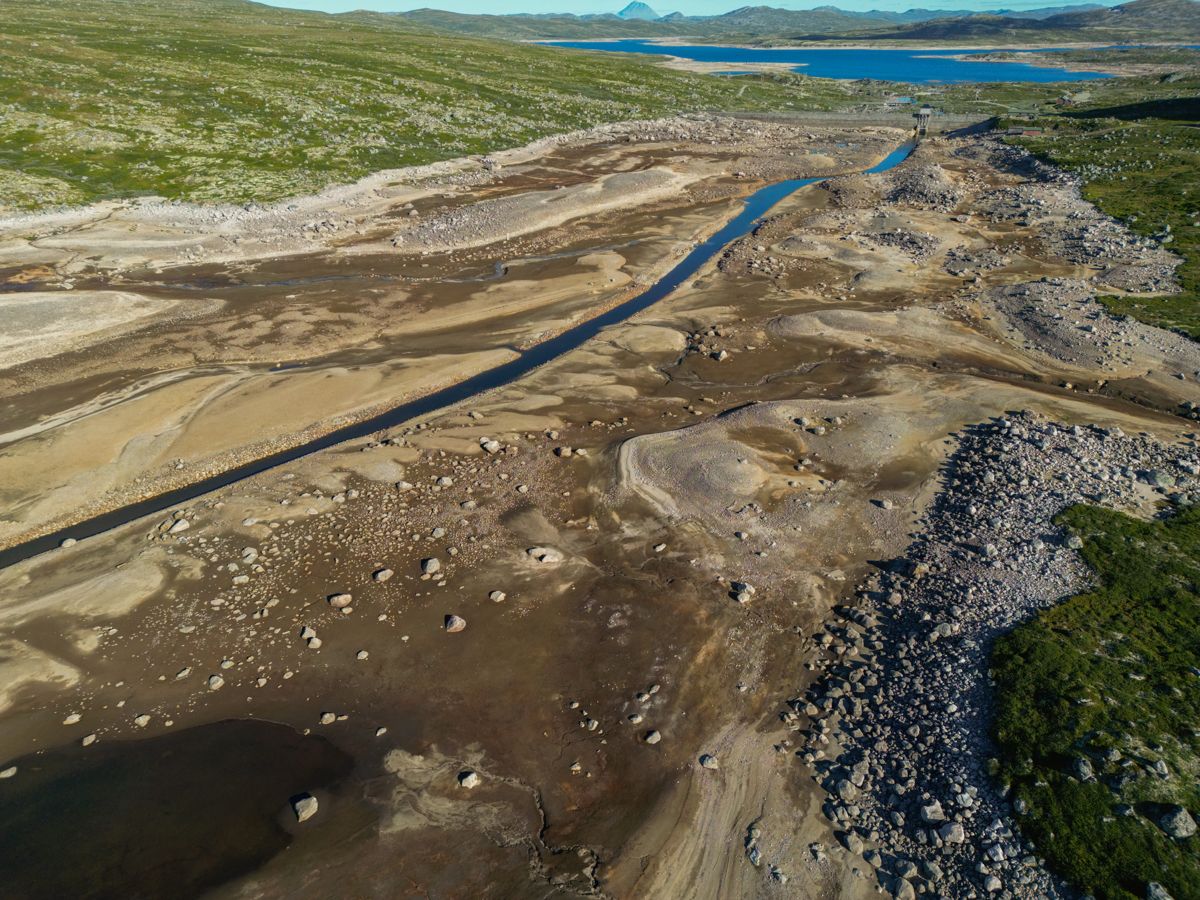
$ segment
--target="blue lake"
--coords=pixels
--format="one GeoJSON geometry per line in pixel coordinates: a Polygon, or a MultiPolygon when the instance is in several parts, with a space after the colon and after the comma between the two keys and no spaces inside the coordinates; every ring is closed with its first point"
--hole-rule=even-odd
{"type": "MultiPolygon", "coordinates": [[[[747,48],[726,46],[657,44],[642,40],[617,40],[613,41],[560,41],[544,42],[556,46],[613,52],[644,53],[679,57],[702,62],[726,64],[749,63],[789,63],[795,71],[817,77],[837,79],[874,79],[912,83],[1034,82],[1079,81],[1110,77],[1102,74],[1036,66],[1018,62],[971,61],[952,57],[980,55],[995,51],[985,50],[923,49],[785,48],[747,48]]],[[[735,70],[721,74],[739,74],[735,70]]]]}

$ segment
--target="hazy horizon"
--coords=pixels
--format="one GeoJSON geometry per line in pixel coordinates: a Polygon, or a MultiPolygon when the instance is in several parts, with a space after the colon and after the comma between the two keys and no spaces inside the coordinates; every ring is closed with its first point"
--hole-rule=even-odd
{"type": "MultiPolygon", "coordinates": [[[[414,0],[410,2],[403,0],[262,0],[270,5],[288,8],[332,12],[346,12],[358,9],[395,12],[423,8],[431,8],[462,13],[495,14],[528,13],[536,14],[557,13],[592,14],[617,12],[626,4],[620,0],[614,3],[566,2],[559,0],[523,0],[518,5],[506,0],[414,0]]],[[[885,10],[901,12],[912,8],[983,11],[1001,9],[1023,10],[1057,6],[1085,5],[1090,2],[1113,6],[1122,0],[1078,0],[1058,3],[1053,0],[1012,0],[1008,2],[990,2],[986,0],[953,0],[943,3],[896,2],[892,0],[845,0],[841,2],[827,2],[812,0],[809,2],[767,2],[762,4],[784,9],[803,10],[823,6],[833,6],[852,11],[885,10]]],[[[761,5],[757,3],[731,3],[726,0],[665,0],[658,2],[644,1],[660,15],[676,12],[692,15],[716,15],[747,5],[761,5]]]]}

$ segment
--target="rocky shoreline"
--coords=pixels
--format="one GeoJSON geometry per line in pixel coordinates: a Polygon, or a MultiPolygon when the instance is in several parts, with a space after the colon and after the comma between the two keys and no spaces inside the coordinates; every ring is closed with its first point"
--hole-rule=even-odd
{"type": "Polygon", "coordinates": [[[1074,893],[1047,872],[1035,848],[1020,837],[1016,812],[1006,800],[1006,789],[992,778],[995,750],[990,738],[994,699],[988,672],[991,645],[1002,632],[1087,586],[1090,576],[1076,549],[1079,541],[1054,524],[1054,516],[1071,505],[1085,502],[1145,514],[1164,501],[1196,502],[1200,464],[1195,440],[1173,445],[1100,427],[1064,426],[1026,412],[968,429],[943,472],[944,486],[907,553],[862,583],[855,602],[840,609],[815,638],[821,649],[814,665],[822,675],[813,687],[790,701],[782,715],[799,737],[798,757],[828,793],[822,811],[835,830],[837,842],[870,865],[880,886],[896,897],[1070,897],[1074,893]]]}

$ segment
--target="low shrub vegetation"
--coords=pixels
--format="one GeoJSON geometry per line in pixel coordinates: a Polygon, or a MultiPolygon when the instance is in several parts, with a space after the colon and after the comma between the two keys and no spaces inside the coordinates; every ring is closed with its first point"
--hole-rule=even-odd
{"type": "Polygon", "coordinates": [[[1187,508],[1159,521],[1141,521],[1118,512],[1092,507],[1074,507],[1060,517],[1061,523],[1082,539],[1082,554],[1095,572],[1096,587],[1047,610],[998,641],[992,656],[998,701],[995,731],[1002,754],[1001,776],[1009,783],[1022,827],[1052,867],[1079,888],[1104,900],[1142,898],[1149,883],[1160,882],[1176,900],[1200,897],[1200,837],[1172,838],[1160,826],[1163,816],[1182,805],[1196,815],[1200,801],[1200,508],[1187,508]]]}

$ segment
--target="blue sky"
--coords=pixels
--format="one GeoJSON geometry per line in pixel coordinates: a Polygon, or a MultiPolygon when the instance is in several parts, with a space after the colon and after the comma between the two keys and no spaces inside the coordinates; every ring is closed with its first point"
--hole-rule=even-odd
{"type": "MultiPolygon", "coordinates": [[[[430,7],[468,13],[484,13],[499,14],[517,12],[541,13],[552,12],[577,13],[617,12],[624,4],[624,0],[607,3],[602,0],[469,0],[265,0],[273,5],[304,9],[340,12],[358,9],[393,11],[430,7]]],[[[858,10],[881,9],[902,10],[914,7],[937,9],[1027,9],[1070,4],[1071,0],[914,0],[814,0],[810,2],[788,2],[784,0],[677,0],[645,0],[660,14],[678,11],[687,14],[707,15],[723,13],[739,6],[759,3],[789,9],[803,9],[823,5],[835,5],[845,9],[858,10]]],[[[1117,0],[1092,0],[1110,5],[1117,0]]]]}

